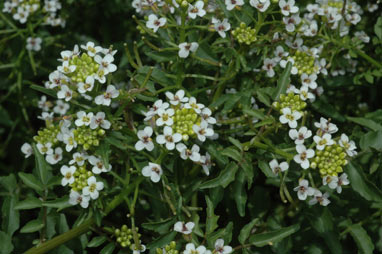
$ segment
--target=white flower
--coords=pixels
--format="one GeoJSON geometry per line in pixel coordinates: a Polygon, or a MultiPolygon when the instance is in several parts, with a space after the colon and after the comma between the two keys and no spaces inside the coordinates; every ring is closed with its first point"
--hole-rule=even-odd
{"type": "Polygon", "coordinates": [[[269,162],[269,165],[272,170],[272,171],[274,174],[278,174],[279,172],[283,172],[287,170],[289,167],[288,163],[287,162],[283,162],[279,164],[277,160],[275,159],[273,159],[273,160],[269,162]]]}
{"type": "Polygon", "coordinates": [[[57,100],[56,103],[56,105],[53,109],[54,113],[61,115],[61,116],[66,114],[67,111],[70,107],[70,105],[61,100],[57,100]]]}
{"type": "Polygon", "coordinates": [[[323,206],[327,206],[330,202],[328,198],[329,197],[329,193],[322,194],[320,190],[315,189],[314,192],[313,196],[314,196],[308,203],[310,204],[308,205],[313,205],[317,203],[318,202],[319,204],[323,206]]]}
{"type": "Polygon", "coordinates": [[[87,208],[89,204],[90,197],[88,196],[82,195],[77,192],[73,190],[71,190],[70,195],[69,202],[71,205],[75,205],[80,204],[82,208],[87,208]]]}
{"type": "Polygon", "coordinates": [[[63,165],[60,170],[61,174],[65,177],[63,177],[61,182],[62,186],[66,186],[67,184],[71,185],[70,184],[74,183],[75,179],[74,178],[74,174],[76,170],[76,168],[75,166],[71,166],[69,167],[65,165],[63,165]]]}
{"type": "Polygon", "coordinates": [[[194,244],[192,243],[188,243],[186,246],[185,251],[184,249],[183,254],[206,254],[207,250],[205,246],[201,245],[196,248],[194,244]]]}
{"type": "Polygon", "coordinates": [[[289,57],[288,58],[287,60],[284,59],[280,61],[280,66],[283,68],[285,68],[288,62],[291,62],[292,64],[291,74],[295,75],[296,74],[298,73],[298,69],[297,68],[294,64],[295,62],[293,58],[289,57]]]}
{"type": "Polygon", "coordinates": [[[322,150],[326,147],[324,146],[330,146],[334,144],[334,140],[332,140],[331,134],[325,133],[322,137],[317,135],[313,137],[313,139],[316,144],[316,149],[321,150],[322,150]]]}
{"type": "Polygon", "coordinates": [[[54,88],[58,86],[61,86],[62,82],[62,81],[66,79],[66,76],[57,70],[49,74],[49,88],[54,88]]]}
{"type": "Polygon", "coordinates": [[[292,84],[291,84],[287,87],[286,94],[292,93],[296,94],[299,90],[292,84]]]}
{"type": "Polygon", "coordinates": [[[301,19],[298,14],[295,14],[290,17],[283,17],[283,22],[284,22],[286,26],[286,30],[289,32],[291,32],[295,31],[295,25],[298,25],[301,21],[301,19]]]}
{"type": "Polygon", "coordinates": [[[193,97],[191,97],[188,102],[184,106],[184,108],[189,109],[193,108],[196,113],[199,114],[201,113],[201,108],[202,110],[205,106],[203,104],[197,103],[196,99],[193,97]]]}
{"type": "Polygon", "coordinates": [[[29,15],[29,14],[28,10],[20,6],[17,9],[17,11],[13,16],[14,19],[19,21],[19,22],[23,24],[26,23],[27,19],[29,15]]]}
{"type": "Polygon", "coordinates": [[[166,148],[169,150],[173,150],[175,147],[175,143],[181,141],[182,137],[182,135],[178,133],[174,133],[173,135],[173,131],[171,127],[167,126],[165,126],[163,130],[163,135],[158,135],[156,138],[157,143],[160,144],[166,144],[166,148]]]}
{"type": "Polygon", "coordinates": [[[284,1],[286,0],[280,0],[279,3],[280,8],[282,13],[284,16],[288,16],[292,13],[296,13],[300,10],[299,9],[297,6],[293,6],[295,5],[295,1],[293,0],[284,1]]]}
{"type": "Polygon", "coordinates": [[[296,93],[300,94],[300,98],[304,101],[308,100],[308,99],[312,101],[315,99],[315,95],[313,93],[309,92],[309,90],[308,86],[303,85],[301,88],[296,90],[296,93]]]}
{"type": "Polygon", "coordinates": [[[72,149],[77,147],[77,143],[74,138],[74,133],[71,131],[70,131],[62,134],[62,139],[66,146],[65,148],[67,152],[70,152],[72,149]]]}
{"type": "Polygon", "coordinates": [[[84,93],[92,91],[92,90],[94,86],[94,77],[92,76],[88,76],[85,81],[85,83],[83,82],[78,83],[78,92],[80,93],[84,93]]]}
{"type": "Polygon", "coordinates": [[[98,112],[96,115],[91,118],[90,127],[91,129],[95,129],[99,127],[103,128],[104,129],[109,129],[111,125],[111,123],[107,120],[105,119],[105,115],[106,116],[104,112],[98,112]]]}
{"type": "Polygon", "coordinates": [[[267,72],[267,76],[269,77],[273,77],[275,74],[275,72],[273,68],[276,66],[277,62],[276,63],[275,59],[265,58],[264,61],[262,68],[264,70],[267,72]]]}
{"type": "Polygon", "coordinates": [[[220,254],[228,254],[232,252],[233,250],[231,246],[224,246],[224,240],[222,239],[217,239],[215,243],[215,251],[219,253],[220,254]]]}
{"type": "Polygon", "coordinates": [[[281,59],[288,56],[290,54],[287,52],[283,50],[285,49],[281,46],[277,46],[275,51],[274,52],[275,58],[272,59],[278,62],[282,60],[281,59]]]}
{"type": "Polygon", "coordinates": [[[106,77],[105,75],[109,74],[106,72],[108,71],[103,68],[99,68],[97,72],[94,76],[94,78],[100,82],[102,84],[104,84],[106,81],[106,77]]]}
{"type": "Polygon", "coordinates": [[[93,57],[98,53],[102,51],[102,47],[98,46],[95,46],[94,42],[87,42],[87,44],[85,45],[81,45],[81,48],[87,50],[87,54],[91,57],[93,57]]]}
{"type": "Polygon", "coordinates": [[[62,62],[63,62],[71,60],[74,56],[79,55],[79,49],[78,45],[75,45],[73,50],[65,50],[60,53],[61,57],[61,59],[57,59],[62,62]]]}
{"type": "Polygon", "coordinates": [[[341,138],[338,142],[341,147],[345,148],[346,152],[348,155],[348,156],[352,157],[358,154],[356,150],[355,152],[356,146],[354,141],[349,141],[349,139],[347,135],[342,133],[341,138]]]}
{"type": "Polygon", "coordinates": [[[112,97],[113,98],[117,98],[119,95],[119,91],[113,85],[109,85],[108,84],[107,89],[103,94],[96,97],[95,99],[95,103],[98,105],[110,106],[112,97]]]}
{"type": "Polygon", "coordinates": [[[172,117],[175,113],[174,109],[170,108],[168,109],[159,109],[157,115],[158,113],[159,118],[157,118],[156,123],[157,126],[161,126],[166,125],[171,126],[173,123],[173,119],[172,117]]]}
{"type": "Polygon", "coordinates": [[[342,191],[342,185],[346,185],[350,184],[350,180],[349,182],[348,177],[346,173],[343,173],[338,179],[336,191],[338,192],[336,193],[341,193],[342,191]]]}
{"type": "Polygon", "coordinates": [[[309,75],[305,73],[304,73],[301,75],[301,79],[302,85],[308,86],[311,89],[316,89],[317,87],[316,78],[317,80],[317,75],[313,73],[314,74],[309,75]]]}
{"type": "Polygon", "coordinates": [[[201,114],[202,120],[206,121],[209,124],[216,124],[216,119],[213,117],[211,117],[212,112],[209,108],[205,107],[206,108],[203,108],[200,114],[201,114]]]}
{"type": "Polygon", "coordinates": [[[62,63],[62,66],[58,66],[57,69],[59,71],[65,74],[68,74],[74,72],[76,69],[76,65],[69,65],[69,61],[66,61],[62,63]]]}
{"type": "Polygon", "coordinates": [[[188,222],[186,223],[179,221],[174,224],[174,231],[176,231],[185,234],[191,234],[193,229],[195,225],[193,222],[188,222]]]}
{"type": "Polygon", "coordinates": [[[154,14],[150,14],[148,18],[148,21],[146,22],[146,26],[149,28],[153,29],[154,33],[157,32],[158,29],[166,24],[167,19],[165,18],[159,18],[154,14]]]}
{"type": "Polygon", "coordinates": [[[208,176],[210,172],[209,171],[209,170],[212,165],[211,158],[209,154],[207,152],[206,155],[200,157],[200,162],[202,166],[203,170],[207,176],[208,176]]]}
{"type": "Polygon", "coordinates": [[[315,155],[314,150],[310,149],[305,149],[307,148],[303,145],[297,145],[296,148],[298,154],[294,156],[294,161],[299,164],[300,164],[303,169],[305,169],[309,168],[310,165],[309,158],[311,158],[315,155]]]}
{"type": "Polygon", "coordinates": [[[206,137],[210,137],[213,136],[214,132],[213,129],[209,128],[208,129],[208,124],[206,121],[202,121],[199,126],[195,124],[193,126],[193,130],[197,136],[200,141],[204,142],[206,139],[206,137]]]}
{"type": "Polygon", "coordinates": [[[25,143],[21,146],[21,150],[23,154],[24,152],[25,158],[26,158],[30,157],[33,153],[33,151],[32,147],[29,143],[25,143]]]}
{"type": "Polygon", "coordinates": [[[83,166],[85,162],[86,158],[87,160],[87,155],[83,153],[82,153],[77,152],[73,154],[73,159],[69,161],[70,166],[71,165],[75,163],[77,163],[78,166],[83,166]]]}
{"type": "Polygon", "coordinates": [[[47,154],[47,155],[52,154],[53,154],[52,143],[49,142],[45,144],[37,143],[37,145],[36,145],[39,151],[42,155],[47,154]]]}
{"type": "Polygon", "coordinates": [[[199,146],[195,144],[192,146],[191,150],[187,148],[187,146],[182,143],[178,143],[176,146],[176,148],[180,154],[181,158],[185,160],[189,158],[191,160],[195,162],[196,162],[200,161],[200,157],[201,157],[199,152],[200,150],[199,146]]]}
{"type": "Polygon", "coordinates": [[[329,122],[331,121],[326,119],[322,117],[321,116],[319,124],[318,122],[315,122],[314,124],[315,126],[320,129],[323,133],[327,133],[332,134],[338,131],[338,129],[336,125],[329,122]]]}
{"type": "Polygon", "coordinates": [[[53,114],[55,113],[51,112],[51,113],[46,112],[42,112],[41,116],[39,116],[36,118],[46,121],[52,121],[53,119],[53,114]]]}
{"type": "Polygon", "coordinates": [[[117,69],[116,65],[112,63],[114,61],[114,57],[110,54],[108,54],[102,58],[101,56],[97,55],[94,58],[95,61],[100,65],[100,69],[104,70],[103,71],[103,75],[107,75],[109,73],[115,72],[117,69]]]}
{"type": "Polygon", "coordinates": [[[322,180],[323,184],[323,185],[327,185],[332,189],[336,189],[338,185],[338,180],[339,180],[337,176],[333,176],[327,175],[325,176],[324,176],[322,180]]]}
{"type": "Polygon", "coordinates": [[[88,186],[84,187],[82,191],[83,193],[83,195],[89,196],[93,199],[97,199],[99,195],[99,191],[103,189],[104,187],[104,186],[103,182],[97,182],[95,176],[92,176],[87,179],[88,186]]]}
{"type": "Polygon", "coordinates": [[[294,190],[295,191],[297,191],[298,198],[301,200],[306,200],[307,196],[311,196],[315,193],[313,192],[316,190],[311,187],[309,187],[309,183],[308,181],[304,179],[300,179],[299,182],[299,186],[295,187],[294,190]]]}
{"type": "Polygon", "coordinates": [[[174,105],[178,105],[180,103],[184,103],[188,101],[188,97],[183,96],[185,95],[185,94],[184,90],[179,90],[174,94],[170,92],[166,92],[165,94],[170,101],[171,104],[174,105]]]}
{"type": "Polygon", "coordinates": [[[190,42],[192,43],[183,42],[178,45],[179,49],[178,55],[182,58],[186,58],[188,57],[190,52],[194,52],[198,49],[199,45],[197,42],[190,42]]]}
{"type": "Polygon", "coordinates": [[[157,165],[159,164],[149,162],[149,165],[144,167],[143,167],[142,171],[142,175],[148,177],[150,177],[151,181],[155,183],[159,182],[162,174],[163,174],[163,171],[160,165],[157,165]]]}
{"type": "Polygon", "coordinates": [[[232,11],[230,10],[234,9],[237,5],[238,7],[244,5],[244,1],[242,0],[225,0],[225,3],[227,10],[232,11]]]}
{"type": "Polygon", "coordinates": [[[312,136],[312,132],[311,131],[306,128],[308,127],[303,126],[297,131],[296,129],[292,129],[289,131],[289,135],[292,140],[294,140],[296,145],[303,144],[305,139],[306,139],[312,136]]]}
{"type": "Polygon", "coordinates": [[[38,37],[34,38],[32,37],[28,37],[27,39],[27,43],[26,48],[27,50],[40,51],[41,49],[41,45],[42,39],[38,37]]]}
{"type": "Polygon", "coordinates": [[[57,93],[57,98],[61,99],[65,99],[65,101],[67,101],[71,100],[73,93],[73,91],[66,85],[62,85],[60,89],[57,93]]]}
{"type": "Polygon", "coordinates": [[[226,31],[230,30],[231,26],[227,18],[223,19],[223,21],[220,21],[220,20],[213,17],[212,20],[213,25],[214,23],[214,28],[219,34],[222,38],[225,38],[226,36],[226,31]]]}
{"type": "Polygon", "coordinates": [[[139,139],[139,140],[135,145],[135,149],[139,151],[145,149],[149,151],[151,151],[154,149],[154,145],[151,137],[153,133],[153,130],[149,125],[142,130],[138,131],[137,135],[139,139]]]}
{"type": "Polygon", "coordinates": [[[268,8],[270,5],[270,0],[250,0],[250,2],[249,2],[251,6],[255,7],[257,9],[261,12],[265,12],[268,8]]]}
{"type": "Polygon", "coordinates": [[[204,2],[199,0],[193,5],[189,4],[188,11],[188,15],[191,19],[195,19],[198,16],[203,17],[206,13],[207,12],[203,9],[204,5],[204,2]]]}
{"type": "Polygon", "coordinates": [[[62,155],[63,151],[62,148],[58,147],[56,148],[55,149],[53,154],[50,154],[46,156],[46,160],[49,164],[53,165],[62,160],[63,156],[62,155]]]}
{"type": "Polygon", "coordinates": [[[292,112],[290,108],[283,108],[282,111],[283,114],[279,117],[280,122],[283,124],[289,123],[288,124],[290,128],[296,128],[297,126],[297,120],[299,120],[302,116],[300,112],[296,111],[294,111],[292,112]]]}
{"type": "Polygon", "coordinates": [[[88,160],[91,165],[93,165],[92,171],[94,174],[98,174],[108,172],[112,169],[112,167],[109,163],[108,168],[106,168],[102,160],[101,159],[94,156],[90,156],[89,155],[88,160]]]}
{"type": "Polygon", "coordinates": [[[142,253],[146,251],[146,246],[142,244],[141,245],[141,241],[139,241],[139,250],[135,245],[135,243],[133,243],[130,247],[130,248],[133,252],[133,254],[138,254],[142,253]]]}
{"type": "Polygon", "coordinates": [[[87,113],[83,111],[80,111],[76,113],[77,117],[77,118],[75,122],[75,125],[79,127],[82,126],[89,126],[94,115],[92,112],[87,113]]]}
{"type": "Polygon", "coordinates": [[[153,106],[148,112],[144,113],[146,117],[145,117],[144,121],[148,121],[149,120],[154,116],[157,114],[159,109],[167,109],[169,107],[169,103],[165,102],[164,101],[164,104],[162,100],[157,100],[154,104],[153,106]]]}

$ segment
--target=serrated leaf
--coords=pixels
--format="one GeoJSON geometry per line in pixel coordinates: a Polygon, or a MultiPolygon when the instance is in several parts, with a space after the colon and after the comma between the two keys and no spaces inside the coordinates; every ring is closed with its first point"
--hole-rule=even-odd
{"type": "Polygon", "coordinates": [[[200,189],[215,188],[213,187],[221,186],[225,188],[226,187],[233,181],[234,181],[235,175],[238,169],[238,165],[235,163],[231,162],[226,166],[224,170],[221,171],[219,175],[215,178],[211,180],[205,182],[199,186],[200,189]]]}
{"type": "Polygon", "coordinates": [[[250,243],[258,247],[262,247],[271,244],[273,244],[285,238],[298,231],[300,227],[299,224],[296,224],[291,226],[264,233],[254,235],[250,237],[249,242],[250,243]]]}
{"type": "Polygon", "coordinates": [[[280,95],[283,94],[285,94],[287,88],[290,83],[290,76],[292,67],[292,63],[290,62],[288,62],[283,72],[278,80],[276,89],[272,95],[273,100],[276,101],[278,100],[280,95]]]}
{"type": "Polygon", "coordinates": [[[21,233],[30,233],[35,232],[43,228],[44,226],[44,225],[41,219],[36,219],[31,221],[30,221],[23,227],[20,230],[21,233]]]}
{"type": "Polygon", "coordinates": [[[16,204],[14,208],[17,210],[24,210],[38,208],[42,207],[42,201],[40,199],[33,197],[29,197],[25,200],[21,201],[16,204]]]}
{"type": "Polygon", "coordinates": [[[350,226],[350,233],[355,241],[357,245],[360,252],[360,253],[365,254],[372,254],[374,249],[374,245],[371,239],[364,228],[360,225],[358,224],[354,224],[350,226]]]}
{"type": "Polygon", "coordinates": [[[107,240],[107,237],[105,236],[97,236],[93,238],[92,239],[87,245],[87,247],[91,248],[100,246],[101,245],[107,240]]]}
{"type": "Polygon", "coordinates": [[[33,189],[37,191],[43,191],[44,189],[41,182],[39,182],[37,178],[32,174],[20,172],[19,174],[18,172],[19,177],[20,177],[24,184],[33,189]]]}
{"type": "Polygon", "coordinates": [[[256,218],[251,221],[251,222],[247,224],[241,229],[238,239],[241,244],[244,244],[250,235],[251,233],[251,231],[255,225],[259,220],[259,218],[256,218]]]}
{"type": "Polygon", "coordinates": [[[207,209],[206,228],[206,234],[207,236],[213,232],[218,226],[217,222],[220,216],[215,215],[214,212],[214,207],[212,202],[208,196],[206,194],[205,198],[207,205],[207,209]]]}

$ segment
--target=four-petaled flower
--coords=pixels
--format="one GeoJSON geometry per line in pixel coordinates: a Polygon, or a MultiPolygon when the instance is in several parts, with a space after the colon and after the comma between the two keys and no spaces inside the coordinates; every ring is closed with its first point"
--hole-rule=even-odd
{"type": "Polygon", "coordinates": [[[300,112],[295,110],[295,111],[291,112],[293,111],[289,108],[283,108],[282,111],[283,114],[279,117],[280,122],[283,124],[284,124],[288,123],[289,127],[294,129],[295,128],[297,127],[297,120],[299,120],[302,116],[300,112]]]}
{"type": "Polygon", "coordinates": [[[149,151],[151,151],[154,149],[154,145],[151,137],[153,133],[153,130],[149,125],[142,130],[138,131],[137,135],[139,139],[139,140],[135,145],[135,149],[139,151],[145,149],[149,151]]]}
{"type": "Polygon", "coordinates": [[[308,181],[304,179],[300,179],[299,182],[299,186],[295,187],[294,190],[295,191],[297,191],[298,198],[301,200],[306,200],[307,196],[312,196],[314,193],[315,189],[311,187],[309,187],[309,183],[308,181]]]}
{"type": "Polygon", "coordinates": [[[157,32],[158,29],[166,24],[167,20],[166,18],[159,18],[154,14],[150,14],[148,18],[148,21],[146,22],[146,26],[149,28],[153,29],[154,32],[157,32]]]}
{"type": "Polygon", "coordinates": [[[182,58],[187,58],[189,56],[190,52],[194,52],[198,49],[199,45],[197,42],[190,42],[192,43],[183,42],[178,45],[179,49],[178,55],[182,58]]]}
{"type": "Polygon", "coordinates": [[[163,171],[160,165],[157,165],[159,164],[149,162],[149,165],[143,167],[142,171],[142,175],[148,177],[150,177],[151,181],[155,183],[159,182],[162,174],[163,174],[163,171]]]}
{"type": "Polygon", "coordinates": [[[61,174],[64,176],[61,181],[62,186],[67,186],[65,185],[74,183],[75,179],[74,178],[74,174],[76,170],[76,168],[75,166],[71,166],[69,167],[65,165],[63,165],[60,170],[61,174]]]}
{"type": "Polygon", "coordinates": [[[315,153],[314,150],[310,149],[305,149],[307,148],[303,145],[297,145],[296,148],[298,154],[294,156],[294,161],[299,164],[304,169],[305,169],[309,168],[310,164],[309,159],[313,157],[315,153]]]}
{"type": "Polygon", "coordinates": [[[201,125],[193,125],[193,130],[197,136],[200,141],[204,142],[206,139],[206,137],[210,137],[214,135],[214,132],[212,128],[208,128],[208,123],[205,121],[203,121],[199,124],[201,125]]]}
{"type": "Polygon", "coordinates": [[[97,199],[99,195],[99,191],[103,189],[104,187],[104,186],[103,182],[97,182],[95,176],[92,176],[87,179],[88,186],[84,187],[82,191],[84,195],[88,195],[92,198],[90,199],[97,199]]]}
{"type": "Polygon", "coordinates": [[[298,145],[303,144],[305,139],[307,139],[312,136],[312,132],[308,129],[306,128],[308,127],[303,126],[297,131],[296,129],[292,129],[289,131],[289,135],[292,140],[294,140],[295,144],[298,145]]]}
{"type": "Polygon", "coordinates": [[[173,150],[175,148],[175,144],[180,141],[181,141],[182,137],[182,135],[178,133],[173,133],[173,131],[171,127],[167,126],[165,126],[163,130],[163,135],[158,135],[156,138],[157,143],[160,144],[165,144],[167,149],[169,150],[173,150]]]}
{"type": "Polygon", "coordinates": [[[289,167],[288,163],[286,162],[281,162],[280,165],[276,159],[273,159],[273,160],[269,162],[269,165],[272,170],[272,171],[274,174],[278,174],[279,172],[283,172],[287,170],[289,167]]]}
{"type": "Polygon", "coordinates": [[[179,221],[174,224],[174,231],[176,231],[188,235],[186,234],[191,234],[193,229],[195,225],[193,222],[188,222],[186,223],[179,221]]]}

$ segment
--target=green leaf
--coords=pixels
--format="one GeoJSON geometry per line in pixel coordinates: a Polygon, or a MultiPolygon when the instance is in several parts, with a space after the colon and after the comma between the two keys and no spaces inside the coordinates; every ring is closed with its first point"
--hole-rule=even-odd
{"type": "Polygon", "coordinates": [[[91,247],[97,247],[104,243],[107,239],[107,237],[105,236],[96,236],[98,237],[94,237],[87,245],[87,247],[93,248],[91,247]]]}
{"type": "Polygon", "coordinates": [[[174,52],[166,51],[164,52],[148,51],[143,52],[148,56],[154,60],[159,63],[162,62],[176,61],[176,54],[172,53],[174,52]]]}
{"type": "Polygon", "coordinates": [[[234,145],[241,151],[242,151],[242,145],[240,141],[234,138],[230,137],[228,137],[228,140],[234,145]]]}
{"type": "Polygon", "coordinates": [[[169,218],[165,220],[157,222],[144,223],[140,225],[145,229],[160,233],[161,234],[163,234],[169,231],[170,228],[174,225],[175,221],[175,217],[171,218],[169,218]]]}
{"type": "Polygon", "coordinates": [[[102,142],[99,147],[96,149],[95,153],[100,156],[103,163],[106,169],[107,168],[109,167],[109,155],[111,152],[110,148],[110,144],[107,142],[102,142]]]}
{"type": "Polygon", "coordinates": [[[212,202],[208,196],[206,195],[205,197],[207,205],[207,209],[206,228],[206,234],[207,236],[213,232],[218,226],[217,222],[220,216],[215,215],[214,212],[214,207],[212,202]]]}
{"type": "Polygon", "coordinates": [[[1,185],[10,193],[12,193],[17,186],[17,183],[16,178],[14,174],[11,174],[7,176],[1,176],[0,179],[0,185],[1,185]]]}
{"type": "Polygon", "coordinates": [[[31,221],[30,221],[23,227],[20,230],[21,233],[30,233],[35,232],[43,228],[44,226],[44,225],[41,219],[36,219],[31,221]]]}
{"type": "Polygon", "coordinates": [[[259,220],[259,218],[256,218],[251,221],[251,222],[247,224],[241,229],[238,239],[241,244],[244,244],[246,240],[247,240],[251,233],[251,231],[255,225],[259,220]]]}
{"type": "Polygon", "coordinates": [[[290,84],[290,76],[292,67],[292,63],[290,62],[288,62],[283,72],[278,80],[276,89],[272,95],[273,100],[276,101],[278,100],[280,95],[285,93],[289,84],[290,84]]]}
{"type": "Polygon", "coordinates": [[[147,248],[150,249],[150,254],[153,253],[153,254],[156,253],[156,248],[160,248],[163,247],[171,242],[176,237],[177,233],[176,231],[173,231],[161,236],[148,244],[147,243],[147,248]]]}
{"type": "Polygon", "coordinates": [[[38,208],[42,207],[42,201],[40,199],[33,197],[29,197],[25,200],[21,201],[16,204],[14,208],[17,210],[24,210],[38,208]]]}
{"type": "Polygon", "coordinates": [[[299,224],[294,225],[269,232],[254,235],[250,237],[249,242],[250,243],[258,247],[262,247],[267,245],[272,244],[281,240],[298,231],[300,227],[299,224]]]}
{"type": "Polygon", "coordinates": [[[67,207],[71,207],[73,205],[69,204],[69,197],[63,197],[61,198],[57,198],[53,200],[49,201],[44,201],[42,204],[42,206],[47,207],[62,209],[67,207]]]}
{"type": "Polygon", "coordinates": [[[260,120],[263,120],[265,117],[264,113],[262,111],[255,109],[243,109],[243,113],[247,114],[248,115],[256,118],[260,120]]]}
{"type": "Polygon", "coordinates": [[[365,127],[370,129],[374,131],[382,131],[382,125],[381,125],[370,119],[359,117],[346,117],[347,119],[348,120],[365,127]]]}
{"type": "Polygon", "coordinates": [[[319,210],[317,209],[312,210],[313,214],[309,214],[308,218],[312,226],[318,233],[322,234],[325,232],[332,231],[333,229],[333,219],[332,215],[327,207],[324,208],[319,210]]]}
{"type": "Polygon", "coordinates": [[[372,254],[374,249],[374,246],[371,239],[364,228],[360,225],[358,224],[354,224],[350,226],[350,233],[355,241],[358,247],[358,250],[361,252],[359,253],[368,254],[372,254]]]}
{"type": "Polygon", "coordinates": [[[245,182],[246,176],[244,171],[243,170],[239,170],[241,171],[239,172],[233,187],[233,193],[236,204],[237,209],[240,216],[243,217],[245,216],[245,211],[247,199],[247,194],[245,188],[245,182]]]}
{"type": "Polygon", "coordinates": [[[234,162],[230,162],[225,168],[225,169],[220,172],[219,176],[211,180],[207,181],[200,185],[199,189],[215,188],[213,187],[221,186],[225,188],[235,179],[235,175],[238,169],[238,165],[234,162]]]}
{"type": "Polygon", "coordinates": [[[217,239],[222,238],[227,246],[231,241],[232,239],[233,221],[229,222],[227,226],[209,235],[207,239],[208,246],[214,246],[215,243],[217,239]]]}
{"type": "Polygon", "coordinates": [[[319,99],[309,105],[316,111],[322,114],[327,117],[329,117],[337,121],[341,122],[345,122],[347,120],[346,119],[342,114],[338,112],[336,108],[328,102],[323,100],[324,99],[319,99]]]}
{"type": "Polygon", "coordinates": [[[255,172],[253,166],[253,162],[251,157],[248,153],[244,153],[243,159],[240,164],[241,168],[243,169],[246,176],[246,180],[248,184],[248,190],[251,187],[255,176],[255,172]]]}
{"type": "Polygon", "coordinates": [[[382,17],[379,17],[377,21],[374,26],[374,31],[377,36],[380,39],[378,40],[382,40],[382,17]]]}
{"type": "Polygon", "coordinates": [[[110,243],[104,247],[100,252],[100,254],[110,254],[114,251],[115,247],[116,247],[114,243],[110,243]]]}
{"type": "Polygon", "coordinates": [[[382,191],[375,186],[372,182],[367,179],[365,175],[362,171],[361,168],[352,162],[351,163],[350,161],[345,170],[348,175],[350,180],[350,184],[354,191],[355,191],[361,195],[361,196],[367,200],[371,201],[382,202],[382,191]]]}
{"type": "Polygon", "coordinates": [[[269,166],[270,165],[266,162],[261,160],[261,161],[258,162],[258,165],[261,170],[267,178],[274,178],[278,176],[276,175],[275,175],[269,166]]]}
{"type": "Polygon", "coordinates": [[[229,113],[240,100],[242,96],[241,94],[237,93],[235,94],[231,94],[230,93],[229,98],[225,103],[222,111],[222,115],[223,114],[229,113]]]}
{"type": "Polygon", "coordinates": [[[13,252],[14,246],[13,247],[11,236],[2,231],[0,231],[0,254],[9,254],[13,252]]]}
{"type": "Polygon", "coordinates": [[[242,154],[238,150],[233,147],[228,147],[224,149],[221,153],[223,155],[229,157],[238,162],[240,162],[242,158],[242,154]]]}
{"type": "Polygon", "coordinates": [[[32,144],[34,154],[35,158],[35,165],[40,178],[40,180],[42,183],[42,184],[46,185],[48,181],[48,167],[46,162],[43,156],[39,151],[36,146],[36,144],[32,144]]]}
{"type": "Polygon", "coordinates": [[[34,90],[41,92],[54,98],[57,98],[57,95],[55,91],[51,89],[48,89],[42,86],[36,85],[31,85],[30,88],[32,88],[34,90]]]}
{"type": "Polygon", "coordinates": [[[25,173],[21,172],[17,174],[20,176],[18,177],[20,177],[24,184],[33,189],[37,191],[42,192],[44,189],[41,182],[39,182],[33,174],[25,173]]]}
{"type": "Polygon", "coordinates": [[[12,236],[15,231],[19,228],[20,224],[20,215],[19,211],[14,208],[18,200],[18,198],[15,194],[4,199],[3,198],[2,211],[2,228],[8,235],[12,236]]]}
{"type": "Polygon", "coordinates": [[[366,150],[372,148],[376,149],[378,151],[382,152],[382,131],[371,131],[361,137],[360,142],[360,147],[362,150],[366,150]]]}

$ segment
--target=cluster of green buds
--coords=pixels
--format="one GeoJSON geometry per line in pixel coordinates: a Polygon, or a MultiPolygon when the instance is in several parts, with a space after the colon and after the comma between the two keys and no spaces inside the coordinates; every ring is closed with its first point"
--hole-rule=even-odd
{"type": "Polygon", "coordinates": [[[38,131],[38,135],[34,136],[33,139],[38,143],[44,144],[49,143],[50,143],[54,146],[58,141],[57,136],[60,131],[60,127],[52,124],[38,131]]]}
{"type": "Polygon", "coordinates": [[[308,53],[308,52],[297,50],[293,56],[291,56],[294,61],[294,65],[298,70],[298,74],[301,75],[304,73],[310,75],[314,73],[317,73],[319,68],[315,63],[315,57],[309,54],[308,53]]]}
{"type": "Polygon", "coordinates": [[[322,150],[315,150],[315,156],[312,160],[311,166],[314,170],[317,167],[322,177],[329,175],[330,176],[336,176],[343,171],[343,166],[347,165],[346,154],[344,148],[337,144],[330,145],[332,146],[327,146],[322,150]]]}
{"type": "MultiPolygon", "coordinates": [[[[134,241],[133,238],[133,230],[129,228],[128,227],[127,225],[123,225],[120,229],[115,229],[114,234],[116,238],[116,241],[120,244],[122,248],[130,247],[134,241]]],[[[137,234],[138,238],[140,238],[141,234],[137,234]]],[[[138,227],[135,228],[136,232],[138,231],[138,227]]]]}
{"type": "Polygon", "coordinates": [[[170,244],[167,245],[162,248],[157,248],[156,250],[156,254],[178,254],[179,252],[180,251],[176,250],[176,243],[175,241],[171,241],[170,244]]]}
{"type": "Polygon", "coordinates": [[[328,6],[333,8],[337,8],[338,11],[341,11],[343,7],[343,1],[337,1],[329,0],[327,4],[328,6]]]}
{"type": "Polygon", "coordinates": [[[301,112],[305,109],[307,105],[305,101],[302,100],[298,94],[293,94],[295,93],[291,92],[287,94],[281,94],[280,97],[279,102],[275,102],[273,103],[273,107],[280,111],[281,115],[282,113],[282,109],[285,108],[289,108],[293,111],[297,111],[301,112]]]}
{"type": "Polygon", "coordinates": [[[193,130],[193,124],[200,125],[201,119],[201,117],[192,109],[181,108],[177,108],[173,117],[173,129],[176,133],[180,133],[181,134],[184,141],[186,141],[191,137],[195,137],[196,135],[193,130]]]}
{"type": "Polygon", "coordinates": [[[255,28],[247,27],[245,23],[242,22],[239,27],[232,31],[232,34],[237,41],[242,44],[243,43],[249,45],[254,42],[256,41],[256,32],[255,28]]]}
{"type": "Polygon", "coordinates": [[[90,127],[86,126],[80,126],[73,130],[74,137],[76,142],[80,145],[82,145],[84,150],[88,150],[89,149],[93,146],[98,146],[100,142],[100,138],[104,137],[105,132],[106,131],[100,128],[99,128],[92,130],[90,127]]]}
{"type": "Polygon", "coordinates": [[[93,173],[90,171],[86,169],[86,163],[83,165],[78,167],[76,171],[75,171],[73,175],[74,177],[74,181],[70,186],[74,191],[79,192],[85,187],[88,186],[88,182],[87,181],[89,177],[93,176],[93,173]]]}
{"type": "MultiPolygon", "coordinates": [[[[74,72],[67,74],[72,80],[73,81],[78,83],[81,82],[85,82],[87,77],[90,76],[96,75],[97,72],[99,68],[99,64],[95,62],[94,58],[89,56],[87,53],[84,53],[80,56],[73,56],[73,58],[69,60],[69,66],[72,65],[76,66],[76,68],[74,72]]],[[[69,67],[65,67],[63,68],[67,68],[69,67]]]]}

